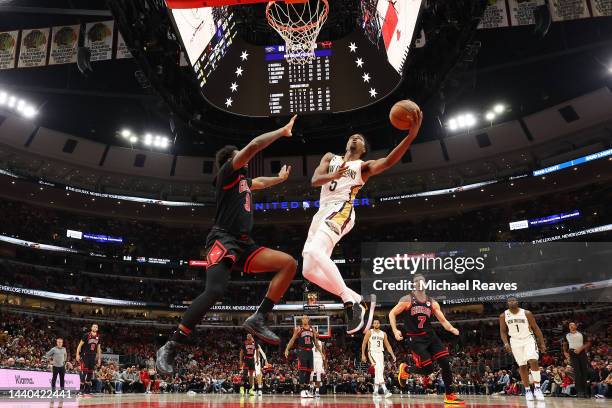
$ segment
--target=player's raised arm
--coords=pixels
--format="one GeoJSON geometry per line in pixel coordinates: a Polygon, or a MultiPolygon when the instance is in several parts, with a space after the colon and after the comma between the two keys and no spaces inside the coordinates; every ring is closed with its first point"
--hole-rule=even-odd
{"type": "Polygon", "coordinates": [[[340,178],[349,170],[348,166],[344,163],[335,171],[331,173],[328,172],[329,168],[329,164],[334,156],[332,153],[328,152],[322,158],[319,165],[315,170],[311,180],[312,187],[319,187],[333,180],[336,180],[340,178]]]}
{"type": "Polygon", "coordinates": [[[527,318],[530,327],[532,331],[536,336],[538,343],[538,348],[541,353],[543,353],[546,351],[546,347],[544,337],[533,315],[529,310],[525,310],[525,314],[527,318]]]}
{"type": "Polygon", "coordinates": [[[434,300],[432,303],[432,309],[436,317],[445,330],[446,330],[455,335],[459,335],[459,330],[454,327],[446,318],[441,309],[438,302],[434,300]]]}
{"type": "Polygon", "coordinates": [[[240,351],[239,360],[240,368],[244,367],[243,366],[244,351],[241,347],[240,351]]]}
{"type": "Polygon", "coordinates": [[[292,137],[292,128],[298,115],[294,115],[286,125],[279,129],[260,135],[255,138],[235,155],[232,161],[232,166],[234,170],[244,167],[256,154],[264,149],[278,139],[282,137],[292,137]]]}
{"type": "Polygon", "coordinates": [[[418,110],[415,113],[412,121],[413,125],[408,134],[386,157],[375,160],[370,160],[362,164],[362,177],[365,181],[370,177],[381,173],[398,163],[407,151],[418,134],[422,123],[423,115],[422,111],[418,110]]]}
{"type": "MultiPolygon", "coordinates": [[[[367,362],[366,354],[366,350],[368,342],[371,336],[371,331],[368,330],[362,342],[361,348],[362,360],[363,362],[367,362]]],[[[372,363],[371,359],[370,358],[370,363],[372,363]]],[[[368,355],[369,357],[369,352],[368,355]]]]}
{"type": "Polygon", "coordinates": [[[503,342],[505,350],[508,352],[511,352],[511,347],[509,341],[508,332],[508,328],[505,319],[504,313],[501,313],[499,317],[499,324],[500,336],[503,342]]]}
{"type": "Polygon", "coordinates": [[[401,332],[397,328],[396,317],[402,313],[406,310],[410,308],[411,304],[410,297],[407,296],[400,299],[397,305],[390,311],[389,316],[389,321],[395,338],[398,342],[403,339],[401,332]]]}
{"type": "Polygon", "coordinates": [[[289,355],[289,350],[292,348],[295,341],[296,340],[299,333],[299,328],[295,327],[297,328],[294,328],[294,332],[292,337],[288,343],[286,347],[285,352],[284,354],[287,359],[289,355]]]}
{"type": "Polygon", "coordinates": [[[392,358],[394,362],[396,361],[396,357],[392,348],[389,341],[388,340],[388,336],[385,335],[384,338],[384,345],[386,349],[392,358]]]}
{"type": "Polygon", "coordinates": [[[290,174],[291,170],[291,166],[283,165],[277,177],[258,177],[252,180],[251,190],[259,190],[267,188],[281,183],[287,180],[290,174]]]}

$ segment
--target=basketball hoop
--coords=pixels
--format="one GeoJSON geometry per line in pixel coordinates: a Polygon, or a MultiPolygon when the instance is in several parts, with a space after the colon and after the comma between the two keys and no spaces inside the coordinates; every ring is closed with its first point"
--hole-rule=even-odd
{"type": "Polygon", "coordinates": [[[328,0],[273,0],[268,2],[266,9],[266,16],[270,26],[274,28],[284,40],[286,45],[285,53],[287,62],[294,65],[304,65],[311,62],[315,57],[316,40],[321,29],[327,18],[329,11],[329,4],[328,0]]]}

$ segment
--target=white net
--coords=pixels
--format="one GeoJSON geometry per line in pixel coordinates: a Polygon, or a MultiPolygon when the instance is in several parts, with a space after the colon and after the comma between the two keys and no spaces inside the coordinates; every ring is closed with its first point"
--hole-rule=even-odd
{"type": "Polygon", "coordinates": [[[278,32],[285,42],[286,48],[285,52],[288,63],[298,65],[304,65],[309,63],[315,58],[316,40],[322,27],[326,20],[329,12],[329,4],[328,0],[308,0],[301,2],[277,0],[269,1],[266,10],[266,15],[270,25],[278,32]]]}

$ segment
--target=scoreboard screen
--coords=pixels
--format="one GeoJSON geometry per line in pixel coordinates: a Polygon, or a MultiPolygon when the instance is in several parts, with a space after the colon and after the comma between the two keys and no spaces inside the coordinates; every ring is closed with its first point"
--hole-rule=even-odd
{"type": "Polygon", "coordinates": [[[305,65],[292,65],[285,60],[284,45],[273,45],[265,47],[256,47],[236,38],[229,51],[202,87],[203,96],[213,105],[222,110],[241,115],[256,117],[283,116],[295,114],[337,113],[361,108],[383,99],[399,85],[402,76],[381,55],[380,50],[370,43],[361,33],[356,32],[339,41],[318,43],[314,60],[305,65]]]}
{"type": "Polygon", "coordinates": [[[288,63],[284,44],[271,44],[267,46],[256,46],[245,41],[236,35],[236,25],[231,12],[225,9],[221,13],[215,8],[171,10],[173,21],[195,73],[203,96],[210,104],[221,110],[240,115],[255,117],[286,116],[293,114],[337,113],[359,109],[379,101],[389,95],[402,81],[401,73],[412,42],[422,0],[408,0],[394,4],[384,0],[380,0],[375,11],[377,18],[368,20],[379,29],[373,39],[372,30],[365,30],[366,21],[352,33],[338,40],[317,42],[315,52],[315,58],[307,65],[293,65],[288,63]]]}

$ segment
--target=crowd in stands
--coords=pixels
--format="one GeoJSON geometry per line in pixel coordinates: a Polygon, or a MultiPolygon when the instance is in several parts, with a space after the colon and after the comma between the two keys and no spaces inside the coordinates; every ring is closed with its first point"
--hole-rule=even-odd
{"type": "MultiPolygon", "coordinates": [[[[154,355],[166,334],[153,327],[137,327],[119,323],[100,325],[102,351],[106,353],[122,355],[119,362],[105,362],[96,372],[94,392],[169,392],[238,393],[243,382],[238,361],[239,350],[245,335],[240,329],[208,328],[197,336],[195,342],[180,353],[178,360],[179,372],[172,378],[155,373],[154,355]]],[[[612,397],[612,325],[609,308],[598,304],[550,305],[540,308],[535,304],[525,306],[533,310],[547,340],[548,351],[541,356],[542,386],[546,394],[554,396],[575,396],[572,367],[564,356],[560,342],[569,321],[576,321],[594,342],[589,354],[591,364],[589,374],[592,396],[612,397]],[[551,313],[559,308],[566,311],[551,313]]],[[[458,391],[463,394],[496,394],[520,395],[523,391],[512,357],[503,351],[495,316],[502,306],[497,305],[482,312],[494,318],[485,319],[482,314],[475,314],[467,321],[456,323],[462,334],[458,340],[445,336],[442,330],[438,330],[451,349],[453,370],[458,391]]],[[[74,354],[78,340],[90,325],[63,317],[47,318],[0,310],[0,367],[43,370],[48,369],[48,363],[41,358],[53,344],[57,336],[63,337],[69,354],[68,372],[79,371],[74,354]]],[[[359,362],[361,338],[345,336],[343,330],[337,329],[332,339],[326,340],[327,371],[322,392],[355,394],[372,392],[373,369],[359,362]]],[[[280,350],[262,344],[273,368],[265,374],[264,393],[294,393],[298,391],[295,355],[286,360],[280,350]]],[[[428,376],[413,376],[402,393],[422,394],[443,392],[445,388],[438,371],[428,376]]],[[[386,370],[388,386],[396,392],[401,392],[395,379],[396,365],[388,360],[386,370]]],[[[399,361],[410,360],[410,353],[402,343],[391,340],[399,361]]],[[[279,331],[284,344],[291,335],[291,326],[279,331]]],[[[449,319],[457,317],[448,311],[449,319]]]]}

